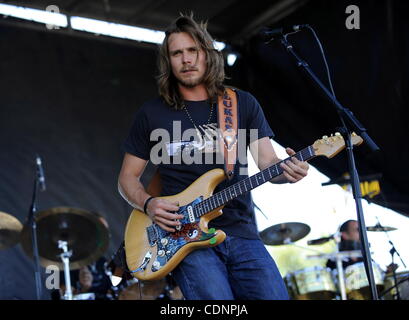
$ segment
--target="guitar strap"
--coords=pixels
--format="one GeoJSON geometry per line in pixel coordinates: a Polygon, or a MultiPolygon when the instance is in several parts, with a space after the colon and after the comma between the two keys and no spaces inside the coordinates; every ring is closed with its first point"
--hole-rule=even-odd
{"type": "Polygon", "coordinates": [[[237,96],[235,91],[230,88],[226,88],[223,96],[220,96],[218,100],[218,120],[219,150],[223,153],[224,159],[224,168],[226,176],[229,180],[233,178],[234,174],[234,169],[237,157],[237,146],[238,124],[238,117],[237,96]]]}

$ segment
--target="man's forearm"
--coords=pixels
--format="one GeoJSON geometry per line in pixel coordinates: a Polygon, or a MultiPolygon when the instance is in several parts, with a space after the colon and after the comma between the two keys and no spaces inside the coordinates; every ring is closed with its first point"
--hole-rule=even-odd
{"type": "Polygon", "coordinates": [[[126,177],[118,180],[118,190],[121,196],[133,207],[139,210],[143,211],[144,204],[147,198],[151,197],[146,191],[139,179],[135,177],[126,177]]]}

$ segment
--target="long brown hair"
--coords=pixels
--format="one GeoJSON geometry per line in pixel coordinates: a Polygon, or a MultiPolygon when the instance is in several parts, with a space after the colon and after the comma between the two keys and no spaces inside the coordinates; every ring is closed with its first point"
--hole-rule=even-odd
{"type": "Polygon", "coordinates": [[[165,101],[169,105],[180,110],[183,106],[183,99],[180,94],[177,83],[177,79],[172,72],[169,56],[168,39],[171,34],[176,33],[185,32],[191,36],[196,43],[206,53],[206,71],[203,78],[203,82],[206,88],[208,94],[212,102],[216,102],[218,96],[222,94],[224,90],[223,82],[225,78],[223,54],[214,48],[213,40],[207,30],[207,23],[202,22],[198,23],[194,21],[193,16],[180,15],[168,28],[165,33],[165,38],[162,45],[159,50],[158,59],[158,65],[159,73],[157,79],[159,94],[165,101]]]}

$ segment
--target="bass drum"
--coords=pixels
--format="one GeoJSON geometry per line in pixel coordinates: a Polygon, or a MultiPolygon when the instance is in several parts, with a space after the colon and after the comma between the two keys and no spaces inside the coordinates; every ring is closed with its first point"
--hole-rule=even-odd
{"type": "Polygon", "coordinates": [[[399,296],[401,300],[409,300],[409,271],[405,271],[396,273],[397,287],[395,285],[393,274],[391,273],[386,274],[384,283],[385,291],[379,296],[385,300],[398,300],[397,292],[398,294],[397,288],[399,291],[399,296]]]}
{"type": "Polygon", "coordinates": [[[299,270],[288,274],[284,279],[291,298],[295,300],[332,300],[336,295],[336,287],[332,278],[330,269],[318,266],[315,266],[299,270]]]}

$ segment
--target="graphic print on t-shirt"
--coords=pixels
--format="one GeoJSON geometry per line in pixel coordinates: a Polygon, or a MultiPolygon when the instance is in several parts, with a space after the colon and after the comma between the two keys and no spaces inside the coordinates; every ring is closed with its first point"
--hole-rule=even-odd
{"type": "Polygon", "coordinates": [[[195,137],[193,141],[184,141],[182,140],[178,141],[174,141],[166,143],[166,150],[168,156],[179,156],[183,152],[187,152],[189,155],[192,151],[194,152],[209,153],[214,153],[218,151],[218,138],[217,123],[212,123],[205,125],[200,125],[195,131],[195,137]]]}

